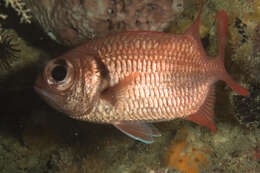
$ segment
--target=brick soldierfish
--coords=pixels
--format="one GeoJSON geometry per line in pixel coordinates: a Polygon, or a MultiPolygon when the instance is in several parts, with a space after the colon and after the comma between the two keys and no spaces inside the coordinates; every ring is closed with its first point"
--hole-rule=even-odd
{"type": "Polygon", "coordinates": [[[137,140],[147,143],[153,143],[153,137],[161,136],[159,131],[149,123],[154,122],[171,120],[177,118],[183,118],[207,127],[213,132],[217,131],[213,123],[214,113],[214,83],[219,80],[225,81],[233,90],[242,95],[247,95],[248,91],[234,81],[226,71],[223,63],[224,49],[227,37],[228,18],[224,11],[218,12],[216,16],[218,44],[218,57],[207,57],[200,40],[199,31],[199,22],[202,9],[200,9],[198,16],[194,23],[190,26],[184,34],[177,35],[171,33],[155,32],[151,31],[118,33],[107,37],[89,41],[82,45],[49,62],[42,73],[38,78],[35,85],[36,90],[50,105],[73,118],[88,121],[100,123],[108,123],[113,125],[121,131],[137,140]]]}

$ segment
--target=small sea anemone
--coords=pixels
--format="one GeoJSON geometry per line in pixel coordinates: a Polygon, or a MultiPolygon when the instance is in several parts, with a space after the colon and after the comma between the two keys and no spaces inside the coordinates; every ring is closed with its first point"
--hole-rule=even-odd
{"type": "Polygon", "coordinates": [[[11,65],[18,57],[17,58],[17,53],[21,51],[18,49],[17,48],[17,44],[14,43],[14,37],[13,37],[6,32],[1,30],[0,33],[0,71],[9,71],[11,67],[11,65]]]}

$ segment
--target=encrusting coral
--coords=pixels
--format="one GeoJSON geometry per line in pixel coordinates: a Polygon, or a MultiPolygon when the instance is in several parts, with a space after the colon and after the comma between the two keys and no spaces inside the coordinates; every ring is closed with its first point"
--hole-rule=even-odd
{"type": "Polygon", "coordinates": [[[166,154],[166,160],[168,169],[169,168],[175,168],[186,173],[199,173],[201,169],[202,168],[207,167],[209,160],[209,156],[211,152],[209,146],[205,146],[207,145],[200,143],[203,145],[197,145],[196,143],[192,143],[194,137],[192,133],[189,133],[189,129],[181,129],[177,136],[172,142],[166,154]]]}

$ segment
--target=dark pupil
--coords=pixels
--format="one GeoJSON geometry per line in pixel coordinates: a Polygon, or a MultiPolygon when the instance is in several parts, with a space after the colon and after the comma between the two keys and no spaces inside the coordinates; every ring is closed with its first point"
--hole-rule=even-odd
{"type": "Polygon", "coordinates": [[[59,66],[54,67],[51,73],[52,76],[54,80],[58,82],[64,80],[66,76],[67,72],[67,71],[66,67],[62,65],[57,65],[59,66]]]}

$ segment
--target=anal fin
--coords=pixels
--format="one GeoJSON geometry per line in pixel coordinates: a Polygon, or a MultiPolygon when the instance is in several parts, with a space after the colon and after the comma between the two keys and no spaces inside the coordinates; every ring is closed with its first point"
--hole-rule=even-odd
{"type": "Polygon", "coordinates": [[[136,140],[140,141],[144,143],[149,144],[153,143],[153,137],[160,137],[161,135],[157,128],[155,127],[151,124],[149,124],[141,122],[116,122],[112,124],[114,125],[114,126],[127,135],[136,140]]]}
{"type": "Polygon", "coordinates": [[[203,104],[197,112],[186,117],[185,119],[188,120],[193,121],[193,122],[198,124],[204,126],[208,127],[213,133],[216,133],[216,128],[213,121],[214,121],[214,113],[215,95],[215,91],[214,86],[211,86],[210,91],[209,89],[208,94],[203,104]]]}

